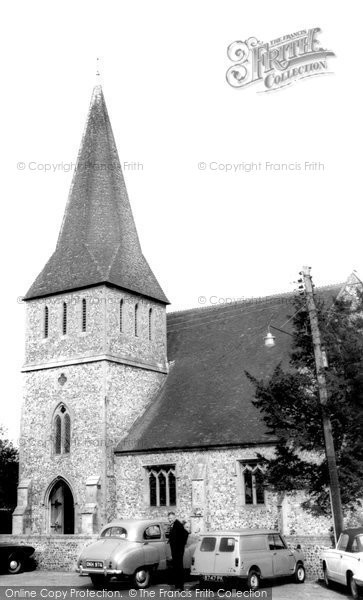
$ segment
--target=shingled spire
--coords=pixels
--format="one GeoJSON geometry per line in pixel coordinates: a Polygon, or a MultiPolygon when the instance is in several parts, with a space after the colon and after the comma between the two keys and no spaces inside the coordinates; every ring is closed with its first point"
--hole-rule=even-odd
{"type": "Polygon", "coordinates": [[[26,300],[83,288],[104,283],[129,290],[168,304],[168,301],[143,255],[135,225],[107,110],[101,86],[97,85],[94,89],[85,129],[63,221],[55,251],[25,296],[26,300]]]}

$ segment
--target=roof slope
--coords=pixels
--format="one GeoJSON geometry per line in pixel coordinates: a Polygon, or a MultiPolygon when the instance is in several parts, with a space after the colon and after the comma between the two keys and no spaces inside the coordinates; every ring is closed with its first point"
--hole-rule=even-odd
{"type": "Polygon", "coordinates": [[[142,253],[130,205],[112,130],[101,86],[95,86],[64,217],[55,252],[33,284],[25,297],[29,299],[103,283],[107,283],[168,303],[168,301],[142,253]]]}
{"type": "MultiPolygon", "coordinates": [[[[270,349],[265,347],[264,340],[269,322],[279,328],[294,314],[293,295],[282,295],[239,303],[168,314],[168,348],[169,360],[174,361],[163,387],[127,436],[117,445],[116,452],[139,452],[166,449],[196,448],[216,446],[272,443],[275,439],[267,433],[259,411],[253,406],[254,388],[246,376],[245,370],[258,378],[266,378],[278,363],[288,364],[291,341],[291,336],[275,331],[276,345],[270,349]]],[[[333,286],[318,293],[328,301],[337,295],[341,286],[333,286]]],[[[283,328],[291,332],[291,322],[283,328]]]]}

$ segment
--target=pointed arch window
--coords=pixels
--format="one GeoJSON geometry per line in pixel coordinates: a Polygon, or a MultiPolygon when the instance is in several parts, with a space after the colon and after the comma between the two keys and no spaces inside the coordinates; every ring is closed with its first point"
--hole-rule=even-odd
{"type": "Polygon", "coordinates": [[[87,328],[87,304],[86,299],[82,299],[82,331],[85,332],[87,328]]]}
{"type": "Polygon", "coordinates": [[[137,304],[135,305],[134,314],[134,332],[135,336],[138,336],[139,332],[139,325],[138,321],[139,315],[138,316],[139,310],[139,305],[137,304]]]}
{"type": "Polygon", "coordinates": [[[65,335],[67,334],[67,303],[65,302],[63,303],[62,316],[62,334],[65,335]]]}
{"type": "Polygon", "coordinates": [[[176,506],[176,488],[175,465],[161,465],[159,466],[153,466],[147,467],[149,492],[150,506],[176,506]]]}
{"type": "Polygon", "coordinates": [[[124,314],[123,316],[124,310],[124,300],[122,299],[120,300],[119,311],[119,316],[120,332],[123,332],[123,320],[124,314]]]}
{"type": "Polygon", "coordinates": [[[253,460],[246,462],[241,462],[242,488],[242,503],[245,505],[261,505],[265,504],[265,480],[263,467],[253,460]]]}
{"type": "Polygon", "coordinates": [[[152,340],[153,336],[153,309],[151,308],[149,308],[148,317],[148,337],[150,341],[152,340]]]}
{"type": "Polygon", "coordinates": [[[48,306],[45,306],[44,309],[44,338],[48,338],[49,330],[49,310],[48,306]]]}
{"type": "Polygon", "coordinates": [[[67,454],[70,452],[71,430],[71,420],[69,412],[65,405],[62,402],[57,408],[54,414],[53,421],[53,429],[54,451],[55,454],[67,454]]]}

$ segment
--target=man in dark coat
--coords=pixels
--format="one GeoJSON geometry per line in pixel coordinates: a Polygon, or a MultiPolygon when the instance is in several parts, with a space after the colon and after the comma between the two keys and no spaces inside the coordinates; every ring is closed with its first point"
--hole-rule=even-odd
{"type": "Polygon", "coordinates": [[[168,512],[168,519],[170,524],[169,541],[172,556],[173,568],[173,576],[175,588],[180,590],[184,590],[184,576],[183,559],[186,542],[189,534],[180,521],[176,517],[174,512],[168,512]]]}

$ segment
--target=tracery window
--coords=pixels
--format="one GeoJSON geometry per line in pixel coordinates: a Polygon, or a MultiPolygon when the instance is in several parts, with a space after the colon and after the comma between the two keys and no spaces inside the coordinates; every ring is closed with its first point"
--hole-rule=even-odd
{"type": "Polygon", "coordinates": [[[242,502],[246,505],[261,505],[265,504],[265,497],[264,474],[263,467],[254,461],[240,462],[241,467],[242,483],[242,502]]]}
{"type": "Polygon", "coordinates": [[[150,506],[176,506],[176,488],[175,465],[159,465],[147,467],[148,480],[149,490],[150,506]]]}
{"type": "Polygon", "coordinates": [[[71,429],[71,421],[69,413],[65,405],[61,403],[57,408],[54,414],[53,423],[53,432],[54,454],[68,454],[70,451],[71,429]]]}

